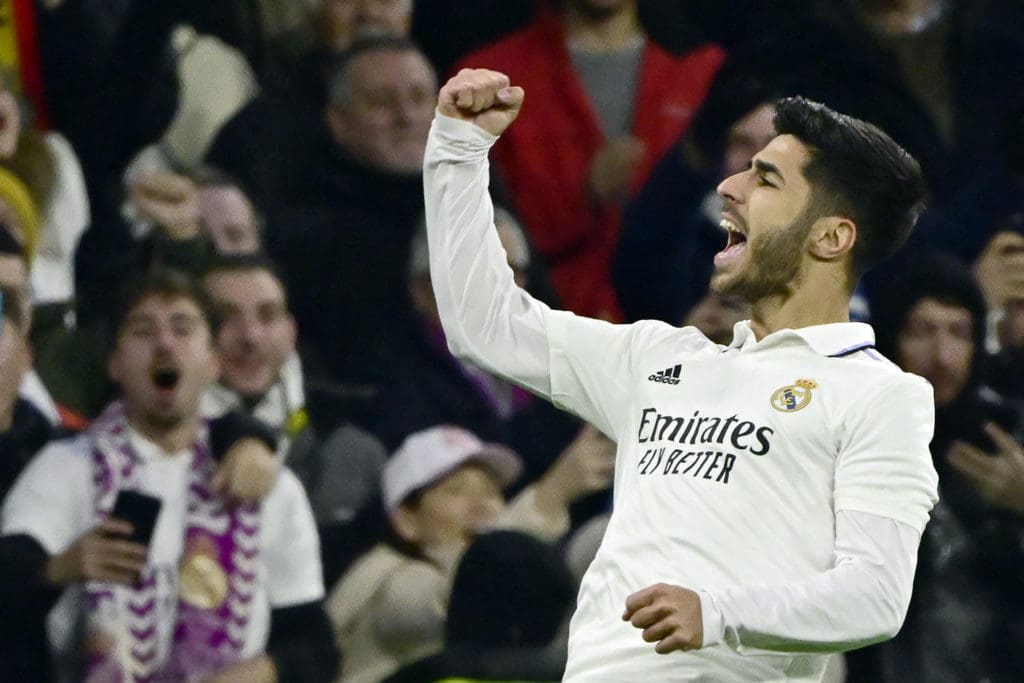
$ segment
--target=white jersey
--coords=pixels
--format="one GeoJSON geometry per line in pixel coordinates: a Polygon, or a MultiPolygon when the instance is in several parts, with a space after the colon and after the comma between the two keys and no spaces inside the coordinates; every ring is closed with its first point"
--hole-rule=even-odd
{"type": "MultiPolygon", "coordinates": [[[[927,447],[932,425],[931,392],[924,380],[904,373],[869,349],[838,357],[845,349],[870,347],[874,338],[869,326],[853,323],[778,332],[757,343],[747,323],[737,324],[733,345],[721,348],[692,328],[681,330],[653,321],[628,327],[595,324],[564,314],[552,314],[552,396],[565,407],[600,426],[618,442],[613,512],[604,540],[582,583],[570,644],[575,656],[565,679],[593,681],[606,667],[627,659],[651,663],[642,680],[669,680],[684,658],[703,659],[699,671],[713,671],[729,653],[726,645],[668,657],[644,657],[651,648],[630,624],[614,619],[630,593],[659,582],[703,589],[712,595],[735,586],[781,584],[825,572],[833,563],[836,510],[856,510],[894,519],[922,532],[933,502],[936,481],[927,447]]],[[[745,658],[728,663],[723,679],[741,663],[752,681],[821,673],[827,662],[824,656],[779,654],[742,648],[745,658]]]]}
{"type": "Polygon", "coordinates": [[[614,506],[605,538],[583,580],[571,628],[566,682],[819,680],[830,654],[891,637],[906,612],[918,541],[936,499],[937,479],[928,448],[934,423],[933,393],[925,380],[902,372],[872,349],[873,333],[869,325],[846,323],[779,331],[758,341],[747,323],[737,324],[733,344],[719,347],[695,330],[650,321],[620,326],[551,310],[514,287],[491,224],[486,155],[495,138],[475,126],[438,115],[428,145],[425,174],[428,230],[435,292],[451,349],[528,387],[591,422],[617,442],[614,506]],[[660,656],[622,616],[628,595],[659,582],[699,591],[704,621],[704,648],[660,656]]]}
{"type": "MultiPolygon", "coordinates": [[[[259,582],[241,656],[246,659],[263,652],[269,633],[271,608],[284,607],[323,599],[324,591],[316,526],[302,486],[290,471],[283,467],[272,490],[261,505],[259,582]]],[[[5,500],[0,521],[2,534],[28,534],[38,541],[50,556],[63,552],[79,537],[100,522],[94,507],[93,464],[88,433],[75,438],[50,443],[26,468],[5,500]]],[[[133,430],[130,441],[141,461],[138,467],[138,491],[161,498],[162,505],[149,550],[148,564],[157,571],[160,609],[171,616],[162,620],[165,639],[172,637],[173,611],[177,603],[177,570],[184,551],[188,475],[191,451],[169,455],[133,430]]],[[[66,591],[48,621],[51,645],[61,660],[71,655],[76,617],[84,596],[78,587],[66,591]]]]}

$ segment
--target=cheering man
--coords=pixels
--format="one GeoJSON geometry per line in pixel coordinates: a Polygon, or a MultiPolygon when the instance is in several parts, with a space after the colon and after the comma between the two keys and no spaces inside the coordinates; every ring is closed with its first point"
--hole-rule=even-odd
{"type": "Polygon", "coordinates": [[[566,682],[820,680],[830,654],[889,638],[900,628],[910,598],[918,541],[936,497],[937,482],[928,449],[934,422],[931,387],[919,377],[903,373],[874,350],[871,327],[849,322],[848,300],[860,274],[897,249],[913,228],[923,192],[918,163],[877,128],[801,98],[782,99],[775,108],[776,137],[753,157],[750,167],[720,183],[727,245],[715,258],[714,291],[749,301],[752,320],[737,324],[731,345],[714,344],[696,330],[649,321],[622,327],[550,309],[516,287],[494,231],[487,188],[489,148],[518,115],[525,93],[496,71],[465,69],[442,87],[425,161],[425,188],[433,286],[451,350],[538,392],[597,426],[618,443],[613,514],[604,540],[583,580],[570,634],[566,682]]]}

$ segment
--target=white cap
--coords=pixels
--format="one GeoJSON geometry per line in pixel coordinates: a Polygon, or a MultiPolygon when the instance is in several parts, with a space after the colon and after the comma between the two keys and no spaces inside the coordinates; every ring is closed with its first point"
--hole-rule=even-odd
{"type": "Polygon", "coordinates": [[[385,465],[382,478],[382,491],[384,506],[390,512],[403,502],[411,493],[440,480],[468,461],[478,461],[491,470],[503,488],[513,483],[522,472],[522,461],[512,450],[498,444],[483,442],[467,430],[452,426],[437,426],[410,435],[385,465]]]}

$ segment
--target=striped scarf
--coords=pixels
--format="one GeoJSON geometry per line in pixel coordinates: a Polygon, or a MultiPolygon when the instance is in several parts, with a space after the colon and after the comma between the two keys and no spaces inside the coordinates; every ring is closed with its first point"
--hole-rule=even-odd
{"type": "MultiPolygon", "coordinates": [[[[88,599],[87,683],[164,683],[201,680],[241,659],[258,579],[260,515],[257,504],[227,505],[225,499],[208,487],[216,466],[207,446],[207,428],[204,422],[191,452],[188,481],[184,552],[177,569],[147,565],[134,587],[105,582],[90,582],[86,588],[88,599]]],[[[115,402],[94,424],[93,460],[95,508],[101,517],[109,515],[120,490],[137,490],[139,457],[130,443],[130,430],[121,405],[115,402]]]]}

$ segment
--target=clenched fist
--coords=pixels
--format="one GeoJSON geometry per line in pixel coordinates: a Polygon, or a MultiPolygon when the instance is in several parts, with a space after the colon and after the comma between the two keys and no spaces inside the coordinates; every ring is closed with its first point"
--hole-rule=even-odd
{"type": "Polygon", "coordinates": [[[642,637],[645,642],[656,643],[655,651],[660,654],[666,654],[677,650],[686,651],[700,648],[703,643],[703,621],[699,595],[694,591],[678,586],[659,583],[632,594],[627,599],[623,619],[642,631],[642,637]]]}
{"type": "Polygon", "coordinates": [[[511,85],[509,77],[499,72],[483,69],[462,69],[441,88],[438,100],[438,111],[447,116],[471,122],[495,136],[504,132],[515,119],[522,105],[525,94],[522,88],[511,85]]]}

